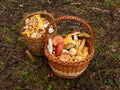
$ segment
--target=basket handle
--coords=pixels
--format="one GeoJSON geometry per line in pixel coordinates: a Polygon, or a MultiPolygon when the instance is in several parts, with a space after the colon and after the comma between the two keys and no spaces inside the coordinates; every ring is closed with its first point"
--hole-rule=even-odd
{"type": "Polygon", "coordinates": [[[62,16],[60,17],[55,19],[51,22],[49,24],[46,28],[45,31],[45,41],[47,45],[48,35],[48,31],[50,27],[50,26],[59,21],[66,20],[72,20],[77,21],[85,25],[88,29],[91,35],[91,40],[94,48],[94,35],[93,31],[91,27],[88,23],[88,22],[81,18],[73,16],[62,16]]]}

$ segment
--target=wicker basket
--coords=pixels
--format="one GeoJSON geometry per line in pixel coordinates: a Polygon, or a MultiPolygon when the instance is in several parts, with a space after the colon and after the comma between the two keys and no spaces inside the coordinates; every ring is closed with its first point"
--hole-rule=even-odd
{"type": "Polygon", "coordinates": [[[45,36],[46,37],[45,40],[45,47],[44,52],[45,50],[45,56],[48,58],[49,64],[55,74],[56,75],[62,78],[71,79],[75,78],[81,75],[81,73],[83,73],[86,69],[88,66],[90,62],[90,61],[94,55],[94,40],[93,31],[90,25],[84,20],[80,18],[72,16],[64,16],[60,17],[51,22],[46,29],[45,36]],[[48,41],[48,33],[47,35],[49,27],[55,23],[59,21],[61,21],[62,20],[73,20],[81,23],[85,25],[89,31],[91,35],[91,39],[90,39],[88,43],[87,41],[87,45],[89,49],[89,54],[90,54],[86,60],[85,61],[71,62],[73,63],[69,62],[64,62],[60,60],[54,56],[50,54],[47,47],[48,41]]]}
{"type": "MultiPolygon", "coordinates": [[[[27,35],[22,35],[25,41],[25,43],[30,51],[32,52],[32,54],[39,56],[43,56],[44,54],[44,49],[45,41],[44,43],[45,40],[44,39],[46,38],[42,37],[36,39],[36,38],[27,37],[27,35]]],[[[30,17],[36,14],[40,14],[41,16],[45,18],[50,22],[53,20],[54,20],[54,18],[50,13],[44,12],[37,12],[35,13],[29,14],[25,17],[23,19],[21,23],[21,33],[25,30],[23,28],[25,25],[25,20],[30,17]]],[[[55,34],[56,32],[56,30],[53,30],[55,31],[51,34],[49,35],[51,36],[55,34]]],[[[54,23],[53,28],[56,29],[56,25],[54,23]]]]}

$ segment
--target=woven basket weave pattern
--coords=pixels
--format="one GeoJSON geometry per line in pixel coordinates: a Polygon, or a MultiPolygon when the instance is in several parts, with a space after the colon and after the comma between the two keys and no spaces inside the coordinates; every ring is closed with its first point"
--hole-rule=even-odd
{"type": "MultiPolygon", "coordinates": [[[[22,35],[24,37],[25,43],[28,48],[32,53],[33,54],[39,56],[43,56],[44,55],[44,51],[45,39],[44,37],[38,38],[37,39],[29,37],[30,38],[26,37],[28,36],[22,35]]],[[[29,14],[24,18],[23,19],[21,23],[21,31],[22,33],[24,29],[22,28],[26,25],[24,23],[26,19],[36,14],[40,14],[42,17],[47,18],[47,19],[49,22],[55,19],[54,18],[51,14],[50,14],[46,12],[37,12],[35,13],[29,14]]],[[[52,35],[56,34],[56,30],[51,34],[52,35]]],[[[54,23],[53,28],[56,29],[56,25],[54,23]]]]}
{"type": "Polygon", "coordinates": [[[60,17],[54,20],[48,25],[46,29],[45,36],[46,37],[45,40],[45,50],[44,48],[45,56],[48,58],[49,64],[55,74],[56,75],[62,78],[65,78],[70,79],[75,78],[81,75],[81,73],[83,73],[85,71],[89,64],[91,59],[93,58],[94,54],[94,36],[93,31],[90,25],[84,20],[80,18],[72,16],[64,16],[60,17]],[[87,45],[89,49],[89,54],[90,54],[86,60],[85,61],[71,62],[73,63],[69,62],[64,62],[60,60],[54,56],[50,54],[47,47],[48,41],[48,30],[52,24],[53,25],[55,23],[60,22],[58,21],[62,21],[63,20],[73,20],[81,23],[85,25],[89,31],[91,35],[91,37],[90,41],[86,42],[89,44],[87,45]]]}

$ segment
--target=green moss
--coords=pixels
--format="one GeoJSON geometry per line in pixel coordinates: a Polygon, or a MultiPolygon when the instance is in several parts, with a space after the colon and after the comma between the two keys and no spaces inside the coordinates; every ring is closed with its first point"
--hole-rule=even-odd
{"type": "Polygon", "coordinates": [[[50,85],[48,85],[47,90],[52,90],[52,86],[50,85]]]}
{"type": "Polygon", "coordinates": [[[12,26],[11,30],[15,30],[14,31],[18,30],[20,23],[21,22],[17,22],[16,24],[12,26]]]}
{"type": "Polygon", "coordinates": [[[5,33],[10,29],[8,27],[3,27],[3,32],[5,33]]]}
{"type": "Polygon", "coordinates": [[[12,42],[15,40],[11,37],[7,36],[5,38],[6,41],[11,43],[12,42]]]}
{"type": "Polygon", "coordinates": [[[25,90],[23,88],[19,86],[15,86],[13,90],[25,90]]]}
{"type": "Polygon", "coordinates": [[[63,0],[64,3],[70,3],[71,0],[63,0]]]}
{"type": "Polygon", "coordinates": [[[104,23],[105,22],[105,18],[103,17],[94,17],[94,22],[96,23],[100,22],[98,23],[104,23]]]}
{"type": "Polygon", "coordinates": [[[23,42],[23,38],[22,37],[18,37],[17,40],[19,42],[23,42]]]}
{"type": "Polygon", "coordinates": [[[101,0],[102,4],[107,7],[114,7],[114,8],[120,5],[120,0],[101,0]]]}
{"type": "Polygon", "coordinates": [[[66,80],[65,83],[66,86],[70,86],[71,84],[70,80],[66,80]]]}

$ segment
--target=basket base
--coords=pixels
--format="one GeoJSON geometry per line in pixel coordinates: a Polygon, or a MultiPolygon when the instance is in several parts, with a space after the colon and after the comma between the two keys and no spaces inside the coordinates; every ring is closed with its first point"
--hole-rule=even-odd
{"type": "Polygon", "coordinates": [[[69,79],[73,79],[78,77],[86,70],[87,66],[82,70],[79,72],[68,72],[70,73],[60,71],[55,69],[50,65],[50,66],[52,69],[55,75],[61,78],[69,79]]]}
{"type": "Polygon", "coordinates": [[[37,50],[39,49],[29,49],[33,55],[38,56],[44,56],[44,52],[43,49],[37,50]]]}

